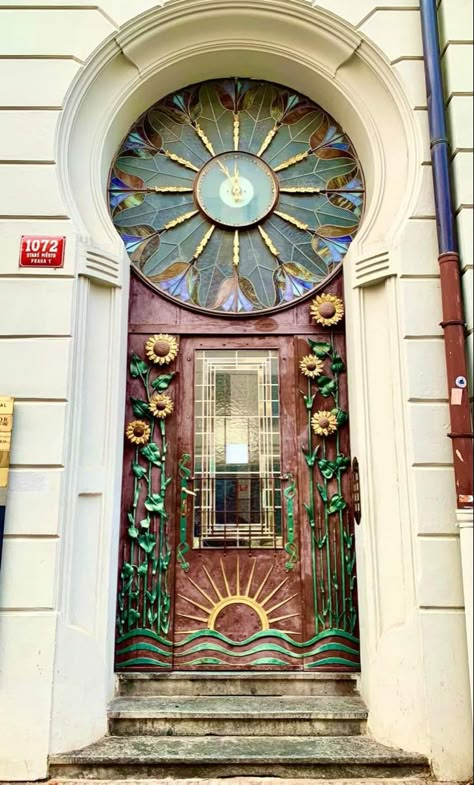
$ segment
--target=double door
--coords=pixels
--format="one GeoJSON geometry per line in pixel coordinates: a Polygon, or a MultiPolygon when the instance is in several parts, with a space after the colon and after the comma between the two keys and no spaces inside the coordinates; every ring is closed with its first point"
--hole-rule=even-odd
{"type": "Polygon", "coordinates": [[[145,336],[134,334],[131,338],[130,416],[149,423],[150,400],[160,395],[171,399],[173,411],[151,419],[151,431],[144,443],[126,449],[118,615],[117,668],[197,670],[353,670],[359,668],[354,543],[343,334],[295,336],[180,337],[178,355],[171,366],[146,368],[146,357],[140,361],[145,336]]]}

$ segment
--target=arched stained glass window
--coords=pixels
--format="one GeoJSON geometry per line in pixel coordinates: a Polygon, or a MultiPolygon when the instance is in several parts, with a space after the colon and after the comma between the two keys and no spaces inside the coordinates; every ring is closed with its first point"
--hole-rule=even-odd
{"type": "Polygon", "coordinates": [[[251,315],[286,306],[320,288],[339,267],[359,227],[364,201],[363,175],[351,141],[336,122],[314,102],[288,88],[266,82],[246,79],[224,79],[191,86],[164,98],[143,114],[131,129],[113,164],[109,186],[110,205],[113,221],[124,242],[133,266],[162,294],[186,306],[228,315],[251,315]]]}

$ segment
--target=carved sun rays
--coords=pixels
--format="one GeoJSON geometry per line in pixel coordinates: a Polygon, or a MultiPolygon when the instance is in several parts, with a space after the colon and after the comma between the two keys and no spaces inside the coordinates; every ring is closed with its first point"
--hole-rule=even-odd
{"type": "MultiPolygon", "coordinates": [[[[298,593],[291,594],[278,601],[278,595],[289,580],[288,575],[267,593],[269,586],[269,581],[274,569],[274,564],[269,568],[259,583],[256,576],[257,559],[253,558],[250,571],[246,581],[242,580],[240,557],[237,557],[235,576],[233,582],[227,573],[222,557],[219,562],[220,568],[214,577],[204,564],[202,568],[205,578],[204,585],[187,576],[188,580],[204,599],[199,601],[183,594],[177,594],[180,598],[193,607],[194,613],[177,612],[179,617],[197,622],[203,626],[197,629],[215,630],[218,617],[223,610],[233,605],[243,605],[254,611],[259,619],[262,630],[270,630],[283,621],[300,616],[299,613],[284,613],[278,616],[277,611],[296,597],[298,593]],[[254,582],[258,588],[254,590],[254,582]]],[[[294,630],[278,630],[287,634],[298,635],[294,630]]],[[[181,630],[179,634],[190,634],[198,630],[181,630]]]]}

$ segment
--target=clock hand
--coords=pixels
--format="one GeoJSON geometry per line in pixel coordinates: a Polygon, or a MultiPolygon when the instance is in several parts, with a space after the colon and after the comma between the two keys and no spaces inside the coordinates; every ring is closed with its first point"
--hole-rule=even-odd
{"type": "Polygon", "coordinates": [[[240,177],[236,162],[234,169],[234,173],[232,190],[232,194],[236,203],[242,200],[242,191],[240,183],[240,177]]]}

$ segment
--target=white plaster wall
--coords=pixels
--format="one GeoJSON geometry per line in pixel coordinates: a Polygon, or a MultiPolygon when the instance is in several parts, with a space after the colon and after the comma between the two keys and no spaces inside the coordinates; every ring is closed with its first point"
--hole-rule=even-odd
{"type": "MultiPolygon", "coordinates": [[[[91,222],[101,227],[92,239],[112,265],[124,265],[119,243],[107,224],[102,192],[87,192],[88,208],[65,199],[53,138],[73,84],[96,48],[115,37],[132,17],[160,5],[149,0],[99,0],[94,6],[84,0],[30,0],[29,4],[4,0],[0,7],[0,393],[16,396],[6,547],[0,580],[0,780],[36,779],[45,776],[47,752],[82,746],[105,732],[105,707],[112,690],[114,601],[120,479],[127,275],[107,278],[91,250],[91,222]],[[66,266],[57,272],[18,270],[19,238],[26,233],[66,235],[66,266]]],[[[382,741],[429,754],[440,777],[462,779],[470,775],[469,703],[460,563],[448,430],[449,426],[441,329],[441,313],[419,16],[416,0],[321,0],[315,3],[286,0],[302,16],[312,8],[328,10],[353,26],[354,40],[369,40],[385,57],[403,89],[416,132],[413,155],[417,170],[406,170],[415,196],[398,220],[396,236],[371,235],[372,249],[354,248],[346,278],[352,390],[351,401],[354,449],[363,467],[364,520],[358,536],[363,652],[363,691],[369,706],[371,731],[382,741]],[[395,437],[382,446],[376,436],[383,422],[395,437]]],[[[441,11],[449,28],[445,58],[455,153],[454,167],[465,282],[472,276],[472,236],[467,233],[473,193],[464,174],[473,157],[463,125],[472,86],[468,76],[464,16],[470,0],[441,0],[441,11]]],[[[141,39],[120,41],[113,73],[118,86],[145,76],[153,38],[148,48],[141,39]]],[[[134,97],[136,116],[163,93],[193,80],[184,69],[163,72],[134,97]]],[[[72,161],[87,184],[94,166],[106,170],[115,146],[135,116],[117,115],[103,158],[72,161]]],[[[285,80],[314,91],[301,69],[263,53],[252,62],[285,80]]],[[[267,18],[253,36],[277,41],[283,34],[268,1],[267,18]]],[[[356,43],[337,62],[335,83],[362,68],[352,54],[356,43]]],[[[101,121],[105,104],[97,77],[97,103],[84,131],[87,136],[101,121]]],[[[217,75],[209,54],[196,78],[217,75]]],[[[295,52],[307,31],[292,21],[295,52]]],[[[353,121],[353,140],[363,146],[364,130],[353,121]]],[[[342,105],[327,108],[344,122],[348,109],[342,105]]],[[[388,178],[402,164],[389,158],[388,178]]],[[[376,171],[368,178],[371,188],[379,187],[376,171]]],[[[336,100],[328,87],[322,104],[336,100]]],[[[367,67],[360,78],[370,83],[367,67]]],[[[391,145],[390,134],[379,142],[391,145]]]]}

